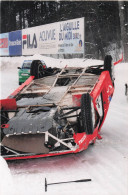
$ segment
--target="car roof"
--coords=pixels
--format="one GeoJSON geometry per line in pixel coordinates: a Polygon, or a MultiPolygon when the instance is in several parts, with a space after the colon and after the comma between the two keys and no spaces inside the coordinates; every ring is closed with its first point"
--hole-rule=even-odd
{"type": "Polygon", "coordinates": [[[32,60],[25,60],[22,62],[32,62],[32,60]]]}
{"type": "MultiPolygon", "coordinates": [[[[22,62],[32,62],[34,60],[25,60],[22,62]]],[[[41,60],[39,61],[43,62],[45,61],[41,60]]]]}

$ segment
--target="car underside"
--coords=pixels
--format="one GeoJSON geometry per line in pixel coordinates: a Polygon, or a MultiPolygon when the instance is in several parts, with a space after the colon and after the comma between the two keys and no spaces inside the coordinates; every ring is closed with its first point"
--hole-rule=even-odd
{"type": "MultiPolygon", "coordinates": [[[[1,155],[7,160],[23,159],[44,157],[72,153],[76,153],[87,149],[89,145],[95,142],[96,138],[100,138],[99,133],[105,119],[114,90],[114,85],[109,69],[105,70],[104,64],[97,66],[91,66],[82,68],[78,67],[66,67],[62,69],[54,68],[47,68],[45,71],[40,69],[37,65],[33,65],[35,71],[31,70],[31,77],[6,99],[1,100],[1,155]]],[[[111,64],[111,60],[107,63],[111,64]]]]}

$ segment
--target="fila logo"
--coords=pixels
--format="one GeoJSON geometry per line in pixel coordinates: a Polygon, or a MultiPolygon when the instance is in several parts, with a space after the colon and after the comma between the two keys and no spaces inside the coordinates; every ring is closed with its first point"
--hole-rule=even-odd
{"type": "Polygon", "coordinates": [[[23,42],[23,49],[25,49],[25,45],[26,45],[28,49],[37,48],[37,44],[36,35],[35,32],[32,38],[32,35],[29,34],[25,35],[22,36],[23,42]]]}

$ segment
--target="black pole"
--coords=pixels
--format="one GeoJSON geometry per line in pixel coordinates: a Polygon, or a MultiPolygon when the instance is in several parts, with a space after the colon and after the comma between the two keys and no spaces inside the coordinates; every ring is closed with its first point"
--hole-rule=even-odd
{"type": "Polygon", "coordinates": [[[47,181],[45,177],[45,193],[47,190],[47,181]]]}
{"type": "Polygon", "coordinates": [[[72,181],[63,182],[51,183],[47,184],[47,181],[45,177],[45,193],[47,191],[47,187],[48,185],[61,184],[65,183],[78,182],[87,182],[92,180],[90,179],[84,179],[72,181]]]}

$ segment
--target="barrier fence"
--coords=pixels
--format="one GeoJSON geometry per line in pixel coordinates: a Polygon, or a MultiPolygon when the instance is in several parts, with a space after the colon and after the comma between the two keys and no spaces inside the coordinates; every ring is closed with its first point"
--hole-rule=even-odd
{"type": "Polygon", "coordinates": [[[36,54],[57,54],[61,55],[62,54],[83,54],[84,56],[84,43],[85,39],[84,35],[85,33],[84,22],[84,18],[78,18],[76,19],[75,19],[59,22],[43,25],[25,29],[11,32],[7,33],[0,34],[0,56],[14,56],[31,55],[36,54]]]}

